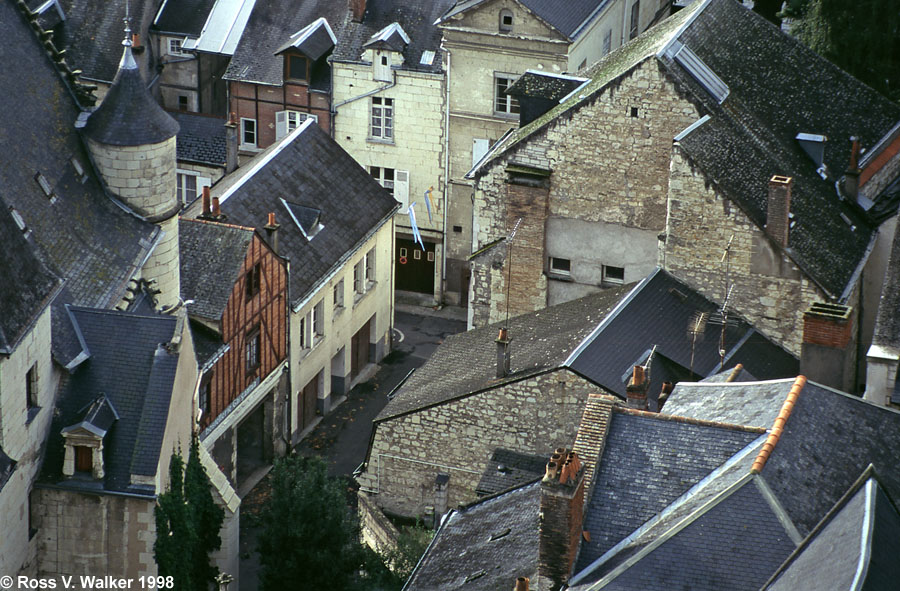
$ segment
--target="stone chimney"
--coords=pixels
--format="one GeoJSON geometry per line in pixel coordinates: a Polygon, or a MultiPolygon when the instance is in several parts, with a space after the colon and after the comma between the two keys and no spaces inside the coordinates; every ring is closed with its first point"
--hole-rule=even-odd
{"type": "Polygon", "coordinates": [[[854,391],[854,369],[856,345],[855,340],[855,316],[851,307],[838,304],[820,303],[816,302],[804,312],[803,342],[801,348],[800,372],[811,380],[827,386],[851,393],[854,391]]]}
{"type": "Polygon", "coordinates": [[[235,113],[231,112],[229,119],[225,124],[226,130],[226,151],[225,174],[229,174],[237,168],[238,164],[238,128],[237,117],[235,113]]]}
{"type": "Polygon", "coordinates": [[[787,246],[789,234],[791,194],[793,179],[785,176],[775,175],[769,180],[768,189],[767,216],[766,231],[777,243],[783,247],[787,246]]]}
{"type": "Polygon", "coordinates": [[[268,215],[268,223],[264,227],[269,245],[276,254],[279,254],[279,248],[278,231],[280,227],[280,224],[276,223],[276,217],[274,212],[270,212],[268,215]]]}
{"type": "Polygon", "coordinates": [[[366,0],[350,0],[350,8],[352,15],[352,20],[355,22],[361,22],[363,18],[366,8],[366,0]]]}
{"type": "Polygon", "coordinates": [[[858,165],[859,161],[860,145],[857,137],[851,137],[851,153],[848,168],[845,172],[843,188],[845,196],[854,202],[858,202],[859,190],[859,184],[861,171],[858,165]]]}
{"type": "Polygon", "coordinates": [[[434,491],[434,519],[433,524],[425,524],[437,530],[443,516],[447,511],[449,507],[449,485],[450,475],[446,473],[438,473],[435,478],[434,491]]]}
{"type": "Polygon", "coordinates": [[[647,394],[649,387],[649,382],[646,378],[643,366],[635,365],[633,368],[633,375],[626,388],[626,403],[629,408],[640,410],[648,410],[647,394]]]}
{"type": "Polygon", "coordinates": [[[502,378],[507,376],[510,371],[510,351],[509,347],[511,340],[508,336],[508,329],[505,327],[499,330],[498,340],[496,340],[497,346],[497,378],[502,378]]]}
{"type": "Polygon", "coordinates": [[[538,573],[539,577],[539,591],[558,589],[568,580],[575,560],[582,531],[584,496],[584,480],[585,468],[576,453],[559,447],[547,463],[545,475],[541,482],[538,573]]]}

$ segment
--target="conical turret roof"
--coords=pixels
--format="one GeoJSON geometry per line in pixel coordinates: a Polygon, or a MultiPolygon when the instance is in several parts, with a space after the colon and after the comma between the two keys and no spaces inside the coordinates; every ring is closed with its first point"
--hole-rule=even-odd
{"type": "Polygon", "coordinates": [[[83,132],[91,139],[100,143],[124,146],[133,146],[153,144],[164,141],[176,135],[180,129],[178,123],[162,109],[149,93],[132,54],[130,35],[130,30],[126,28],[125,46],[117,74],[100,107],[89,116],[83,132]]]}

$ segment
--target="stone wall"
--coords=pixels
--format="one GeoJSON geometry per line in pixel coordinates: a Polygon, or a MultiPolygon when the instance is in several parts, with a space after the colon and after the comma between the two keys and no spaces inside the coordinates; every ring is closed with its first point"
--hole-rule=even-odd
{"type": "MultiPolygon", "coordinates": [[[[825,294],[786,257],[781,250],[775,247],[768,236],[751,221],[735,203],[721,195],[698,171],[694,171],[677,144],[673,150],[669,188],[669,210],[662,264],[665,269],[713,301],[721,304],[725,296],[725,264],[722,260],[725,249],[731,240],[728,262],[728,285],[733,286],[730,300],[732,309],[739,311],[755,328],[796,355],[800,354],[804,311],[815,301],[825,301],[825,294]]],[[[856,297],[852,296],[849,305],[854,306],[856,297]]]]}
{"type": "MultiPolygon", "coordinates": [[[[593,239],[612,245],[626,244],[637,237],[642,242],[639,249],[611,248],[596,252],[575,251],[568,257],[595,268],[605,265],[623,268],[627,280],[655,265],[657,255],[648,242],[665,228],[666,199],[672,138],[698,118],[696,106],[682,98],[653,58],[649,58],[580,106],[512,148],[483,171],[477,181],[474,210],[474,245],[476,249],[506,234],[506,167],[511,164],[551,169],[548,214],[558,227],[567,228],[567,219],[595,223],[593,239]],[[634,252],[643,252],[646,260],[635,260],[634,252]]],[[[473,262],[472,325],[477,326],[497,321],[498,302],[505,290],[505,282],[502,276],[473,262]],[[490,292],[478,292],[489,285],[490,292]],[[482,276],[491,276],[489,284],[482,276]]],[[[540,268],[526,271],[531,275],[543,272],[546,256],[540,259],[540,268]]],[[[578,269],[572,268],[572,277],[577,283],[578,269]]],[[[546,243],[559,242],[554,237],[546,236],[546,243]]],[[[546,294],[542,303],[533,309],[546,306],[546,294]]],[[[598,285],[591,279],[591,287],[598,285]]]]}
{"type": "Polygon", "coordinates": [[[39,561],[37,568],[37,575],[85,575],[125,577],[135,578],[144,575],[156,575],[157,567],[153,557],[153,544],[155,540],[154,498],[145,499],[121,496],[87,494],[36,487],[32,507],[34,525],[38,530],[39,561]]]}
{"type": "Polygon", "coordinates": [[[379,507],[394,513],[407,516],[422,516],[427,506],[441,505],[435,502],[435,480],[438,474],[450,474],[447,508],[476,500],[475,490],[494,450],[502,448],[528,454],[545,455],[559,446],[572,446],[588,393],[599,388],[563,368],[470,396],[377,423],[366,469],[359,479],[362,488],[379,507]]]}

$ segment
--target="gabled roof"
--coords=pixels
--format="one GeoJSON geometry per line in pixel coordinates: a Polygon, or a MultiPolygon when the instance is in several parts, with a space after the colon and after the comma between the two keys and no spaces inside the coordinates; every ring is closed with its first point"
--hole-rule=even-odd
{"type": "Polygon", "coordinates": [[[68,61],[76,68],[83,70],[85,79],[108,83],[113,80],[117,72],[123,37],[123,22],[127,7],[131,29],[136,33],[146,33],[155,15],[157,4],[154,0],[59,0],[66,18],[54,28],[54,37],[57,47],[66,49],[68,61]]]}
{"type": "Polygon", "coordinates": [[[77,413],[82,415],[78,422],[64,428],[60,431],[63,433],[79,430],[85,430],[100,438],[104,437],[113,424],[120,418],[115,408],[110,400],[105,394],[101,394],[77,413]]]}
{"type": "Polygon", "coordinates": [[[834,591],[852,589],[863,591],[888,591],[895,588],[900,577],[900,562],[896,558],[896,544],[900,536],[900,514],[874,476],[868,475],[844,497],[807,538],[797,550],[774,575],[762,591],[834,591]]]}
{"type": "Polygon", "coordinates": [[[404,587],[405,591],[445,590],[458,589],[469,591],[511,589],[517,577],[524,576],[533,579],[537,571],[540,498],[540,483],[534,483],[497,496],[491,497],[450,512],[436,533],[435,537],[404,587]]]}
{"type": "MultiPolygon", "coordinates": [[[[634,365],[644,365],[650,359],[650,383],[649,398],[653,409],[664,381],[676,382],[691,378],[692,348],[694,376],[707,376],[718,372],[722,363],[719,354],[722,326],[714,324],[718,306],[662,270],[657,269],[639,285],[623,304],[612,314],[574,351],[565,365],[623,399],[628,378],[634,365]],[[695,340],[687,330],[694,325],[699,314],[705,314],[707,319],[695,340]]],[[[767,379],[796,375],[799,369],[796,358],[732,314],[725,325],[725,365],[741,363],[754,375],[767,379]]]]}
{"type": "Polygon", "coordinates": [[[764,438],[762,429],[751,429],[719,423],[680,420],[676,417],[636,411],[616,406],[613,410],[602,457],[595,460],[597,465],[591,498],[585,509],[583,529],[590,532],[590,541],[582,541],[574,572],[584,570],[623,539],[705,478],[715,469],[743,450],[755,450],[764,438]]]}
{"type": "Polygon", "coordinates": [[[417,369],[375,420],[380,421],[519,380],[561,367],[569,354],[617,304],[629,292],[629,286],[604,291],[536,312],[509,319],[510,352],[510,375],[501,379],[496,378],[497,348],[496,341],[499,328],[505,323],[498,323],[449,336],[424,365],[417,369]]]}
{"type": "Polygon", "coordinates": [[[40,260],[33,245],[28,241],[11,215],[0,190],[0,234],[3,238],[3,255],[0,259],[0,354],[10,355],[21,340],[27,333],[61,288],[61,281],[40,260]]]}
{"type": "Polygon", "coordinates": [[[883,283],[878,309],[872,344],[900,356],[900,232],[895,232],[886,273],[883,283]]]}
{"type": "MultiPolygon", "coordinates": [[[[14,149],[8,150],[0,166],[0,191],[7,207],[14,207],[32,233],[29,239],[44,264],[65,280],[70,303],[101,307],[114,305],[124,293],[127,282],[147,257],[159,234],[158,228],[131,215],[104,193],[74,126],[79,113],[78,107],[36,36],[11,1],[0,4],[0,35],[4,44],[15,56],[0,71],[0,108],[16,115],[0,118],[0,137],[17,138],[14,149]],[[48,196],[37,177],[39,172],[51,191],[48,196]],[[41,100],[23,100],[23,96],[41,97],[41,100]]],[[[116,59],[122,54],[120,44],[116,50],[116,59]]]]}
{"type": "MultiPolygon", "coordinates": [[[[280,86],[284,83],[283,57],[278,54],[297,32],[314,23],[320,18],[324,18],[339,40],[341,30],[348,15],[349,3],[330,0],[311,0],[298,3],[292,0],[270,0],[255,5],[223,78],[229,80],[280,86]]],[[[321,63],[313,67],[310,84],[313,88],[326,90],[330,88],[330,71],[327,64],[321,63]]]]}
{"type": "Polygon", "coordinates": [[[153,495],[157,492],[151,487],[130,484],[131,475],[150,477],[156,476],[172,398],[179,353],[168,351],[165,345],[171,341],[177,326],[176,318],[167,316],[141,316],[122,312],[72,307],[72,313],[91,353],[90,361],[79,366],[62,386],[52,424],[42,481],[72,490],[83,486],[94,490],[97,483],[76,478],[66,479],[62,477],[63,447],[62,429],[83,422],[101,393],[114,407],[119,420],[109,421],[109,429],[104,438],[104,457],[105,477],[100,484],[101,490],[153,495]]]}
{"type": "Polygon", "coordinates": [[[152,28],[161,34],[178,34],[186,36],[196,37],[200,35],[217,0],[163,0],[155,17],[152,28]]]}
{"type": "Polygon", "coordinates": [[[226,120],[197,113],[181,112],[167,112],[179,125],[176,144],[177,154],[177,160],[223,167],[226,161],[226,120]]]}
{"type": "Polygon", "coordinates": [[[245,260],[255,232],[250,228],[194,219],[180,218],[179,223],[179,235],[181,296],[184,301],[195,300],[188,308],[189,315],[214,322],[220,322],[245,260]]]}
{"type": "Polygon", "coordinates": [[[320,17],[290,37],[289,41],[279,48],[275,53],[279,54],[290,49],[294,49],[307,56],[310,60],[315,61],[333,49],[337,40],[328,22],[325,18],[320,17]]]}
{"type": "Polygon", "coordinates": [[[795,382],[794,378],[778,380],[722,383],[705,381],[697,382],[682,382],[676,386],[664,407],[664,413],[680,416],[767,428],[772,425],[780,409],[781,404],[795,382]]]}
{"type": "Polygon", "coordinates": [[[348,22],[339,37],[339,42],[333,56],[334,61],[361,63],[365,49],[369,47],[384,47],[401,52],[404,58],[402,65],[396,66],[403,70],[442,72],[442,62],[440,54],[441,33],[434,21],[452,4],[453,0],[422,0],[415,2],[407,2],[400,0],[367,0],[365,16],[362,22],[348,22]],[[377,40],[379,34],[385,34],[387,39],[377,40]]]}
{"type": "Polygon", "coordinates": [[[150,94],[132,54],[131,43],[128,39],[122,53],[118,71],[109,90],[100,106],[90,114],[84,127],[84,134],[89,138],[99,143],[122,146],[136,146],[160,143],[175,136],[179,129],[177,122],[163,110],[150,94]]]}
{"type": "MultiPolygon", "coordinates": [[[[584,29],[587,24],[606,7],[610,0],[570,0],[566,2],[560,2],[552,0],[518,0],[519,3],[570,40],[576,39],[584,29]]],[[[487,0],[459,0],[449,11],[441,17],[440,22],[445,23],[455,16],[487,3],[487,0]]]]}
{"type": "Polygon", "coordinates": [[[310,119],[293,132],[263,152],[251,163],[239,169],[218,183],[211,194],[220,198],[221,208],[228,222],[256,228],[261,232],[268,219],[268,214],[274,212],[281,225],[279,232],[279,254],[291,260],[290,292],[295,306],[311,295],[315,289],[379,228],[390,220],[399,205],[354,159],[310,119]],[[288,223],[288,215],[281,201],[282,197],[292,203],[321,211],[320,222],[324,227],[308,240],[295,223],[288,223]]]}

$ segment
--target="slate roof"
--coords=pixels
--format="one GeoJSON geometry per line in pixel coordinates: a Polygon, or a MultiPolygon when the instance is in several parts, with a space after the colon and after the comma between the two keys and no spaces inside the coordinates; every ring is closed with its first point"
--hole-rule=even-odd
{"type": "Polygon", "coordinates": [[[194,351],[198,366],[202,369],[222,351],[225,345],[220,334],[198,322],[192,321],[188,324],[191,330],[194,346],[194,351]]]}
{"type": "MultiPolygon", "coordinates": [[[[336,35],[340,40],[340,32],[349,13],[349,3],[330,0],[310,0],[299,3],[292,0],[273,0],[265,2],[257,2],[223,78],[229,80],[283,86],[283,58],[276,54],[282,46],[290,41],[291,36],[321,17],[325,18],[336,35]]],[[[311,86],[318,89],[330,90],[330,67],[323,62],[313,68],[311,86]]]]}
{"type": "Polygon", "coordinates": [[[783,402],[795,381],[794,379],[785,379],[750,383],[733,382],[729,383],[713,382],[682,382],[676,386],[664,408],[666,414],[689,417],[699,419],[768,428],[772,426],[783,402]]]}
{"type": "MultiPolygon", "coordinates": [[[[582,26],[602,10],[608,4],[610,0],[569,0],[565,2],[560,2],[556,0],[517,0],[525,7],[569,39],[574,41],[582,30],[582,26]]],[[[441,18],[442,22],[446,22],[451,17],[464,12],[485,2],[485,0],[459,0],[454,7],[441,18]]]]}
{"type": "Polygon", "coordinates": [[[730,458],[760,439],[761,430],[750,430],[728,425],[688,423],[653,413],[640,413],[619,407],[614,407],[607,433],[604,451],[597,464],[593,494],[585,510],[583,529],[590,532],[590,542],[582,541],[574,572],[581,571],[730,458]]]}
{"type": "Polygon", "coordinates": [[[585,467],[585,473],[584,477],[586,494],[585,499],[586,506],[590,501],[595,470],[605,447],[607,434],[612,417],[612,406],[618,402],[616,397],[595,393],[589,393],[584,410],[572,448],[578,455],[585,467]]]}
{"type": "Polygon", "coordinates": [[[403,70],[430,72],[442,72],[442,61],[440,55],[441,32],[434,23],[452,4],[454,0],[420,0],[416,2],[406,2],[402,0],[367,0],[365,15],[361,23],[349,21],[338,36],[339,40],[333,56],[334,61],[360,62],[366,44],[370,42],[373,36],[393,23],[399,23],[410,40],[409,45],[401,44],[395,49],[402,47],[403,63],[399,68],[403,70]],[[421,64],[421,58],[424,51],[436,52],[436,56],[431,64],[421,64]]]}
{"type": "Polygon", "coordinates": [[[90,114],[83,132],[89,138],[99,143],[120,146],[136,146],[160,143],[176,135],[179,129],[177,122],[163,110],[150,94],[133,57],[131,47],[127,45],[122,53],[119,70],[100,106],[90,114]]]}
{"type": "MultiPolygon", "coordinates": [[[[0,70],[0,107],[16,116],[0,118],[0,137],[18,138],[15,145],[0,162],[0,193],[8,206],[15,207],[32,233],[30,239],[44,264],[65,281],[70,302],[80,305],[103,307],[114,305],[123,294],[128,280],[147,255],[159,232],[156,227],[129,214],[104,194],[74,126],[79,111],[73,99],[35,35],[10,1],[0,4],[0,33],[6,66],[0,70]],[[55,200],[48,197],[34,178],[39,171],[51,187],[55,200]],[[84,179],[75,169],[73,158],[86,173],[84,179]],[[23,100],[23,96],[42,97],[38,100],[23,100]]],[[[120,45],[115,57],[122,54],[120,45]]]]}
{"type": "MultiPolygon", "coordinates": [[[[768,179],[774,174],[793,176],[795,181],[792,209],[796,214],[787,252],[792,259],[828,293],[838,298],[852,285],[858,265],[865,259],[873,230],[860,211],[835,196],[834,182],[849,164],[850,136],[858,136],[863,146],[872,147],[900,120],[900,107],[846,74],[734,0],[702,0],[691,5],[599,61],[588,73],[593,80],[578,94],[496,144],[484,163],[509,150],[565,113],[594,100],[607,86],[647,59],[655,59],[676,83],[676,87],[712,118],[678,137],[690,160],[758,225],[763,225],[768,179]],[[799,132],[828,136],[823,159],[833,177],[825,182],[817,176],[812,161],[794,139],[799,132]],[[718,78],[715,96],[696,80],[679,59],[671,57],[681,43],[698,58],[708,80],[718,78]]],[[[483,165],[474,175],[486,170],[483,165]]]]}
{"type": "Polygon", "coordinates": [[[0,354],[9,355],[14,351],[20,340],[27,333],[61,288],[61,281],[39,259],[34,249],[16,224],[3,198],[4,191],[0,191],[0,234],[3,238],[4,253],[0,260],[0,354]]]}
{"type": "MultiPolygon", "coordinates": [[[[690,379],[692,340],[687,330],[699,313],[706,313],[712,318],[718,306],[661,269],[657,269],[635,289],[623,306],[601,324],[567,360],[565,365],[623,399],[628,378],[634,365],[644,365],[650,351],[656,347],[650,366],[650,388],[648,393],[653,411],[663,382],[690,379]]],[[[798,375],[799,367],[797,359],[744,322],[731,315],[725,332],[726,366],[738,362],[762,380],[798,375]]],[[[719,372],[721,360],[718,353],[722,326],[708,321],[702,334],[693,345],[694,359],[693,371],[698,376],[706,376],[719,372]]]]}
{"type": "Polygon", "coordinates": [[[404,587],[404,591],[414,591],[462,589],[467,591],[511,589],[517,577],[524,576],[534,580],[538,558],[538,537],[540,498],[540,483],[534,483],[501,495],[489,498],[451,512],[440,527],[427,551],[418,564],[404,587]]]}
{"type": "Polygon", "coordinates": [[[765,583],[768,576],[797,547],[791,536],[796,533],[782,521],[783,509],[767,495],[760,477],[746,477],[739,486],[723,493],[710,506],[691,515],[688,522],[672,529],[599,582],[586,588],[593,590],[625,590],[667,591],[673,589],[689,589],[693,591],[755,590],[765,583]]]}
{"type": "MultiPolygon", "coordinates": [[[[156,12],[158,4],[155,0],[59,0],[66,17],[62,24],[54,28],[54,38],[57,42],[57,47],[66,49],[68,62],[75,68],[83,70],[85,79],[108,83],[112,81],[117,73],[124,35],[124,20],[127,3],[130,17],[130,26],[133,32],[144,34],[148,31],[156,12]]],[[[150,41],[144,37],[145,43],[150,41]]]]}
{"type": "Polygon", "coordinates": [[[604,291],[536,312],[509,319],[510,355],[510,374],[504,379],[496,379],[496,341],[499,329],[504,323],[497,323],[447,337],[432,357],[411,376],[375,420],[381,421],[491,388],[561,367],[569,353],[581,342],[630,290],[629,286],[604,291]]]}
{"type": "Polygon", "coordinates": [[[542,477],[545,471],[546,458],[541,456],[526,454],[497,447],[492,454],[487,466],[476,488],[476,494],[480,496],[491,495],[523,486],[542,477]]]}
{"type": "Polygon", "coordinates": [[[178,161],[186,161],[217,166],[224,166],[226,159],[226,119],[196,113],[180,112],[167,112],[179,125],[176,143],[176,156],[178,161]]]}
{"type": "Polygon", "coordinates": [[[335,45],[336,40],[326,18],[320,18],[293,34],[288,41],[274,53],[279,54],[291,48],[295,49],[314,62],[331,51],[335,45]]]}
{"type": "Polygon", "coordinates": [[[833,591],[849,589],[864,591],[887,591],[896,588],[900,575],[900,561],[896,561],[896,544],[900,537],[900,514],[875,477],[870,476],[846,496],[818,526],[764,587],[762,591],[833,591]],[[853,581],[859,574],[863,573],[856,587],[853,581]],[[873,526],[869,530],[869,519],[873,526]]]}
{"type": "Polygon", "coordinates": [[[227,215],[227,222],[256,228],[261,233],[269,213],[274,211],[281,226],[279,232],[279,254],[290,260],[291,268],[289,289],[295,305],[311,294],[328,272],[336,268],[375,231],[390,220],[399,205],[357,162],[321,129],[309,120],[296,130],[258,156],[254,163],[240,168],[213,187],[212,195],[220,197],[222,212],[227,215]],[[309,240],[304,237],[300,228],[292,222],[282,202],[282,197],[293,203],[321,210],[320,223],[325,227],[309,240]]]}
{"type": "Polygon", "coordinates": [[[217,0],[163,0],[153,23],[153,29],[161,33],[175,33],[194,37],[198,37],[202,31],[211,10],[217,0]]]}
{"type": "Polygon", "coordinates": [[[179,354],[168,352],[163,345],[172,339],[176,326],[176,318],[167,316],[141,316],[123,312],[72,307],[73,317],[91,352],[91,358],[76,369],[62,386],[54,414],[42,476],[43,482],[74,490],[81,488],[154,495],[153,487],[130,484],[131,475],[155,476],[160,458],[162,442],[166,428],[179,354]],[[62,466],[64,447],[61,431],[84,420],[85,412],[100,394],[105,394],[119,415],[104,438],[104,455],[105,477],[101,483],[81,477],[62,478],[62,466]]]}
{"type": "Polygon", "coordinates": [[[900,355],[900,232],[895,232],[888,265],[881,293],[872,343],[881,347],[894,349],[900,355]]]}
{"type": "Polygon", "coordinates": [[[241,270],[254,235],[254,230],[250,228],[200,220],[181,218],[179,222],[179,236],[181,295],[183,300],[195,300],[189,307],[189,315],[219,323],[241,270]]]}

